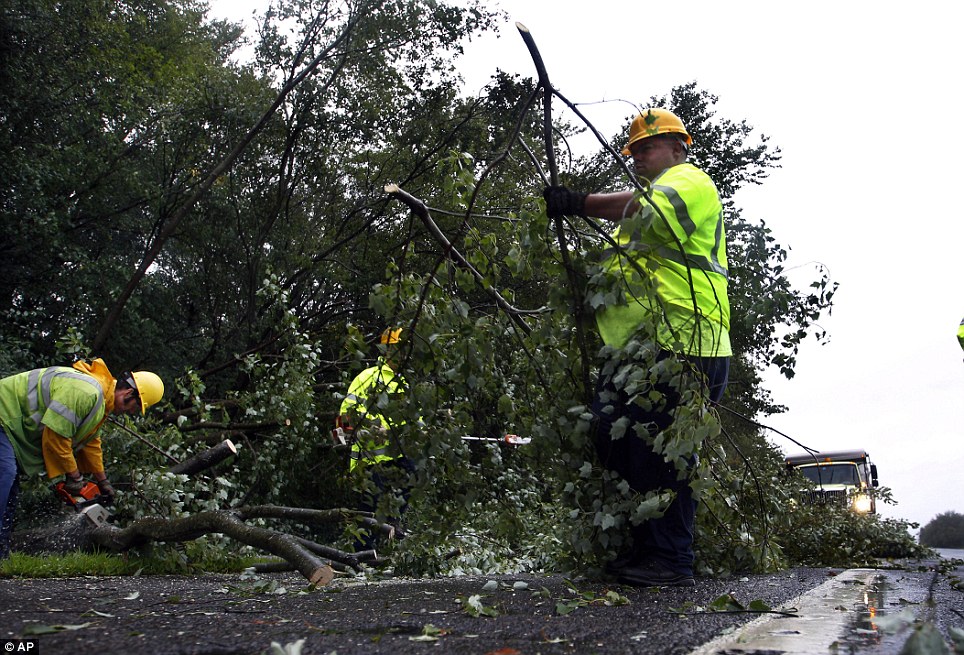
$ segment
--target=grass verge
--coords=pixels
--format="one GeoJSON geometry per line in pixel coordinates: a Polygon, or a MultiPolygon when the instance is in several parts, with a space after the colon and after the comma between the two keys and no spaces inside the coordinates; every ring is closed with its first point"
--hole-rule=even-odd
{"type": "Polygon", "coordinates": [[[37,556],[14,552],[9,558],[0,562],[0,577],[20,577],[24,578],[43,577],[103,576],[161,575],[208,573],[238,573],[264,558],[227,558],[216,561],[206,561],[201,564],[187,562],[182,559],[149,557],[130,554],[100,553],[74,553],[37,556]]]}

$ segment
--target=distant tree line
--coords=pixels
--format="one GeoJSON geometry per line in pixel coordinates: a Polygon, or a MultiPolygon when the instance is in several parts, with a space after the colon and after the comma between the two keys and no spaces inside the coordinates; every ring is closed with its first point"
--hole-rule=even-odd
{"type": "Polygon", "coordinates": [[[953,511],[939,514],[922,528],[919,539],[922,545],[934,548],[952,548],[959,549],[964,548],[964,515],[953,511]]]}

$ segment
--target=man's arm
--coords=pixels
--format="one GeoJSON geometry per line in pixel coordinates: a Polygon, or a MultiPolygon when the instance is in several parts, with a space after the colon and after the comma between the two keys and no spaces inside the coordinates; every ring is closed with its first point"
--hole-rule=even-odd
{"type": "Polygon", "coordinates": [[[62,475],[71,474],[71,477],[79,476],[79,470],[72,449],[72,440],[56,432],[46,425],[43,430],[41,441],[42,453],[48,477],[52,479],[62,475]]]}
{"type": "Polygon", "coordinates": [[[86,473],[91,473],[94,479],[99,481],[107,476],[104,471],[103,456],[100,436],[98,435],[89,440],[80,451],[75,454],[76,459],[80,470],[86,473]]]}
{"type": "Polygon", "coordinates": [[[585,199],[585,215],[616,222],[635,213],[639,206],[632,191],[600,194],[589,194],[585,199]]]}
{"type": "Polygon", "coordinates": [[[550,186],[544,188],[543,195],[546,202],[546,210],[549,218],[556,218],[564,216],[590,216],[615,222],[635,213],[639,206],[634,199],[634,193],[630,191],[599,194],[588,194],[571,190],[564,186],[550,186]]]}

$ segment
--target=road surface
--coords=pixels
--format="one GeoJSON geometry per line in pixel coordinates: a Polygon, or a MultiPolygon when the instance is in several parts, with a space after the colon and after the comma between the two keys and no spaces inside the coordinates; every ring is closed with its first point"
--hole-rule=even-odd
{"type": "Polygon", "coordinates": [[[326,588],[310,591],[296,574],[178,576],[0,580],[0,649],[8,643],[41,654],[259,655],[265,653],[313,655],[411,654],[526,655],[579,654],[752,655],[839,653],[896,654],[908,639],[936,638],[952,649],[952,628],[964,630],[964,569],[945,560],[905,564],[903,569],[796,569],[778,574],[699,580],[695,588],[638,589],[612,583],[532,575],[372,581],[341,577],[326,588]]]}

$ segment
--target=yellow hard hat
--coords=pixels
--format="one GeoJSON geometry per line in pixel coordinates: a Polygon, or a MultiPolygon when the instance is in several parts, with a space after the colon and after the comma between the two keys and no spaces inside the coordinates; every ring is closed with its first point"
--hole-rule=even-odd
{"type": "Polygon", "coordinates": [[[630,146],[634,143],[642,139],[660,134],[675,133],[683,135],[687,146],[692,145],[692,138],[687,131],[681,119],[675,114],[667,109],[657,108],[650,108],[642,111],[631,123],[628,142],[622,151],[622,155],[631,155],[630,146]]]}
{"type": "Polygon", "coordinates": [[[381,335],[380,339],[380,343],[384,345],[398,344],[400,341],[400,336],[403,328],[386,328],[381,335]]]}
{"type": "Polygon", "coordinates": [[[164,392],[164,386],[162,381],[159,376],[151,372],[145,371],[136,371],[131,374],[140,399],[142,414],[146,413],[146,409],[160,401],[164,392]]]}

